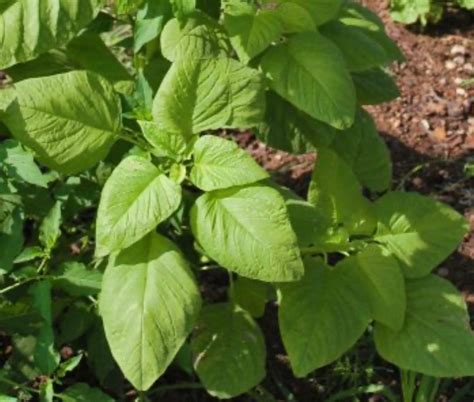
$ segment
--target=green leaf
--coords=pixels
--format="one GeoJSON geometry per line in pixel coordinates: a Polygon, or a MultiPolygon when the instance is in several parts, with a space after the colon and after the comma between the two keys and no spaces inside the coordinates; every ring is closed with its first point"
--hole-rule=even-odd
{"type": "Polygon", "coordinates": [[[111,397],[104,393],[99,389],[90,387],[88,384],[82,383],[76,383],[65,390],[61,395],[67,397],[66,402],[113,402],[116,401],[111,397]]]}
{"type": "Polygon", "coordinates": [[[188,16],[195,11],[196,7],[196,0],[170,0],[171,4],[172,4],[174,13],[179,20],[183,20],[184,18],[188,16]]]}
{"type": "Polygon", "coordinates": [[[372,68],[381,66],[389,63],[390,59],[382,46],[374,39],[370,36],[365,34],[365,30],[358,27],[348,26],[338,21],[334,21],[321,27],[320,32],[329,39],[335,43],[342,52],[346,61],[348,67],[351,72],[364,71],[372,68]]]}
{"type": "Polygon", "coordinates": [[[65,44],[90,22],[94,19],[103,4],[103,0],[80,0],[73,2],[60,3],[56,0],[43,0],[39,2],[32,2],[28,0],[16,0],[0,6],[0,64],[0,68],[3,69],[18,63],[24,62],[35,58],[39,55],[53,48],[59,47],[65,44]]]}
{"type": "Polygon", "coordinates": [[[87,354],[89,366],[101,384],[103,384],[106,380],[116,369],[116,365],[107,342],[101,320],[96,320],[96,323],[88,333],[87,340],[87,354]]]}
{"type": "Polygon", "coordinates": [[[400,331],[395,331],[378,323],[375,328],[375,340],[377,349],[383,358],[405,370],[410,370],[434,377],[465,377],[474,375],[474,336],[469,325],[469,316],[463,298],[455,288],[447,280],[431,275],[424,278],[407,281],[407,314],[404,326],[400,331]]]}
{"type": "Polygon", "coordinates": [[[232,59],[220,58],[199,61],[189,57],[173,65],[166,76],[154,100],[153,117],[163,130],[187,135],[204,131],[225,128],[251,128],[256,126],[262,121],[265,106],[263,78],[259,72],[249,68],[232,59]]]}
{"type": "Polygon", "coordinates": [[[411,278],[419,278],[427,275],[456,249],[469,229],[469,226],[464,217],[448,206],[430,198],[414,193],[390,192],[375,203],[375,208],[379,222],[375,238],[380,243],[385,245],[397,258],[400,262],[406,277],[411,278]]]}
{"type": "Polygon", "coordinates": [[[401,268],[395,258],[391,253],[379,246],[371,245],[360,253],[345,259],[338,264],[342,267],[354,267],[351,272],[349,268],[347,272],[354,275],[354,281],[360,283],[363,291],[368,299],[374,319],[395,330],[400,330],[404,323],[406,308],[405,282],[401,268]]]}
{"type": "Polygon", "coordinates": [[[190,174],[190,179],[196,186],[205,191],[209,191],[254,183],[269,177],[268,173],[256,163],[250,155],[233,141],[210,135],[206,135],[198,139],[194,146],[194,164],[190,174]]]}
{"type": "Polygon", "coordinates": [[[81,296],[93,296],[98,294],[101,290],[102,274],[99,270],[89,270],[84,264],[77,262],[69,261],[62,264],[57,275],[54,276],[54,286],[64,291],[70,295],[78,297],[81,296]]]}
{"type": "Polygon", "coordinates": [[[0,330],[9,334],[17,333],[22,334],[30,334],[42,326],[42,318],[38,311],[32,307],[32,304],[22,300],[15,303],[4,301],[0,302],[0,330]]]}
{"type": "Polygon", "coordinates": [[[377,14],[371,11],[366,7],[352,1],[345,3],[342,9],[339,18],[341,22],[348,26],[356,27],[364,30],[365,34],[378,42],[384,49],[390,61],[405,61],[405,57],[397,45],[386,33],[384,23],[377,14]]]}
{"type": "Polygon", "coordinates": [[[176,61],[182,59],[205,59],[220,56],[225,56],[230,54],[230,47],[228,38],[221,25],[205,14],[199,11],[195,11],[187,19],[183,25],[178,19],[171,19],[165,26],[161,35],[161,47],[163,56],[170,61],[176,61]]]}
{"type": "Polygon", "coordinates": [[[54,394],[54,385],[52,380],[48,378],[46,381],[40,384],[39,389],[40,393],[39,394],[39,401],[42,402],[53,402],[54,394]]]}
{"type": "Polygon", "coordinates": [[[309,373],[336,360],[351,348],[362,335],[370,322],[371,314],[366,298],[359,284],[347,273],[356,268],[351,266],[340,266],[332,267],[325,265],[320,259],[309,259],[305,261],[306,273],[303,279],[299,282],[279,285],[280,298],[279,319],[280,331],[285,348],[288,353],[293,371],[297,377],[304,377],[309,373]]]}
{"type": "Polygon", "coordinates": [[[42,173],[38,166],[34,163],[33,155],[27,151],[15,140],[5,140],[0,145],[0,158],[8,176],[18,181],[23,181],[37,186],[46,188],[48,183],[47,178],[42,173]]]}
{"type": "Polygon", "coordinates": [[[285,202],[275,189],[258,185],[255,186],[214,191],[203,195],[196,202],[191,213],[191,223],[193,232],[197,240],[208,255],[222,266],[243,276],[248,278],[272,282],[281,282],[298,280],[302,276],[304,268],[301,260],[296,237],[291,227],[285,202]]]}
{"type": "Polygon", "coordinates": [[[392,77],[381,69],[380,68],[376,68],[365,71],[354,73],[352,75],[353,80],[356,90],[358,100],[361,105],[374,105],[391,101],[399,97],[400,93],[396,83],[392,77]]]}
{"type": "Polygon", "coordinates": [[[157,38],[163,30],[165,22],[171,15],[171,10],[170,3],[166,1],[161,1],[157,2],[148,0],[138,12],[137,15],[134,28],[134,52],[137,53],[148,43],[157,38]]]}
{"type": "Polygon", "coordinates": [[[186,262],[177,249],[168,239],[156,234],[150,234],[112,259],[105,272],[100,300],[100,312],[103,319],[107,339],[114,357],[129,381],[139,390],[147,390],[167,368],[191,331],[198,316],[201,302],[198,289],[186,262]]]}
{"type": "Polygon", "coordinates": [[[274,297],[274,291],[270,284],[241,277],[234,283],[232,291],[230,295],[234,303],[235,303],[252,315],[253,317],[258,318],[262,317],[264,315],[266,304],[274,297]]]}
{"type": "Polygon", "coordinates": [[[264,338],[259,327],[248,313],[229,304],[214,304],[203,309],[191,344],[194,357],[194,367],[204,387],[211,395],[221,399],[233,398],[248,391],[260,383],[265,378],[265,366],[266,352],[264,338]]]}
{"type": "Polygon", "coordinates": [[[339,12],[342,4],[343,4],[343,0],[314,0],[310,1],[306,0],[264,0],[264,2],[272,4],[275,3],[284,5],[288,3],[298,5],[306,10],[310,14],[313,19],[315,24],[319,26],[335,18],[339,12]]]}
{"type": "Polygon", "coordinates": [[[42,222],[39,229],[39,239],[44,248],[49,252],[55,247],[58,240],[61,234],[60,226],[62,222],[62,214],[61,209],[62,205],[60,201],[57,201],[52,208],[48,213],[42,222]]]}
{"type": "MultiPolygon", "coordinates": [[[[76,301],[74,304],[70,305],[62,315],[57,330],[56,344],[59,345],[69,344],[84,335],[93,324],[94,320],[94,314],[89,304],[87,304],[82,301],[76,301]]],[[[57,371],[64,371],[64,366],[61,365],[57,371]]]]}
{"type": "Polygon", "coordinates": [[[117,12],[119,14],[135,13],[138,9],[144,2],[144,0],[116,0],[117,12]]]}
{"type": "Polygon", "coordinates": [[[96,255],[101,256],[126,248],[142,238],[159,224],[171,216],[178,208],[181,202],[181,187],[171,180],[150,162],[143,158],[136,156],[130,156],[122,161],[116,168],[104,186],[97,215],[96,234],[97,244],[96,255]]]}
{"type": "Polygon", "coordinates": [[[19,255],[15,258],[14,262],[15,264],[19,264],[32,261],[39,258],[44,257],[44,252],[42,248],[38,246],[30,246],[32,247],[27,247],[23,249],[19,255]]]}
{"type": "Polygon", "coordinates": [[[390,14],[391,18],[395,21],[400,22],[406,24],[412,24],[416,22],[421,18],[425,20],[428,15],[430,14],[432,6],[432,2],[429,0],[418,0],[414,1],[408,0],[393,0],[391,3],[390,14]]]}
{"type": "Polygon", "coordinates": [[[10,211],[7,211],[5,215],[3,215],[3,205],[0,204],[0,245],[1,243],[0,252],[0,273],[4,272],[8,272],[12,269],[14,260],[20,253],[22,249],[24,240],[23,231],[23,215],[19,207],[14,208],[10,211]]]}
{"type": "Polygon", "coordinates": [[[109,83],[95,74],[83,71],[76,71],[48,77],[29,79],[16,84],[16,99],[10,106],[4,118],[5,123],[15,137],[37,154],[39,160],[49,167],[67,174],[73,174],[92,167],[106,156],[121,129],[119,98],[115,95],[109,83]]]}
{"type": "Polygon", "coordinates": [[[189,138],[179,133],[166,132],[160,129],[160,128],[155,122],[143,121],[139,120],[138,123],[140,125],[143,134],[146,139],[154,148],[153,153],[157,156],[170,158],[177,161],[180,161],[187,155],[189,138]]]}
{"type": "Polygon", "coordinates": [[[333,224],[343,224],[350,233],[355,234],[372,234],[376,225],[376,219],[371,204],[362,194],[362,190],[356,177],[352,172],[350,166],[334,152],[329,149],[320,149],[318,155],[309,189],[308,200],[320,210],[324,216],[330,219],[333,224]]]}
{"type": "Polygon", "coordinates": [[[33,298],[32,303],[34,308],[39,312],[43,319],[43,323],[37,335],[37,342],[34,354],[35,363],[43,375],[50,375],[54,372],[58,365],[60,360],[60,354],[55,350],[54,343],[54,335],[52,317],[52,307],[51,286],[51,282],[46,280],[34,283],[30,288],[29,292],[33,298]]]}
{"type": "Polygon", "coordinates": [[[356,104],[354,87],[343,57],[338,48],[330,41],[323,36],[315,32],[308,32],[295,35],[289,38],[287,42],[276,46],[269,50],[262,59],[261,66],[269,80],[272,89],[305,113],[334,127],[341,129],[349,127],[353,124],[356,104]]]}
{"type": "Polygon", "coordinates": [[[278,40],[283,32],[283,28],[279,15],[272,10],[258,10],[254,7],[246,3],[238,3],[226,9],[223,23],[229,35],[232,45],[241,61],[246,64],[252,59],[264,51],[272,43],[278,40]]]}
{"type": "Polygon", "coordinates": [[[284,2],[278,2],[273,9],[274,13],[279,17],[284,33],[295,33],[312,31],[316,31],[316,24],[310,12],[302,5],[289,1],[284,2]]]}
{"type": "Polygon", "coordinates": [[[362,109],[357,113],[354,125],[350,128],[336,134],[331,146],[346,163],[350,166],[362,185],[373,191],[381,192],[388,189],[392,180],[392,164],[389,151],[385,143],[379,134],[375,125],[370,115],[362,109]]]}
{"type": "Polygon", "coordinates": [[[328,147],[337,132],[334,128],[324,123],[313,118],[307,114],[301,111],[272,91],[267,91],[267,104],[265,121],[259,128],[258,135],[261,140],[270,147],[296,154],[300,154],[312,152],[321,147],[328,147]]]}

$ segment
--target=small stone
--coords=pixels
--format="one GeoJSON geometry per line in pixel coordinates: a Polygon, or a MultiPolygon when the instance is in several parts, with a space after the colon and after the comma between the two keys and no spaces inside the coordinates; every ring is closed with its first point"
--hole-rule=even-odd
{"type": "Polygon", "coordinates": [[[456,94],[459,96],[466,96],[467,94],[466,90],[462,88],[457,88],[456,90],[456,94]]]}
{"type": "Polygon", "coordinates": [[[465,64],[465,58],[462,56],[458,56],[454,58],[453,61],[455,64],[461,66],[465,64]]]}
{"type": "Polygon", "coordinates": [[[455,63],[453,61],[449,60],[445,62],[445,68],[448,70],[453,70],[457,67],[455,63]]]}
{"type": "Polygon", "coordinates": [[[423,119],[420,122],[420,126],[421,128],[424,132],[428,132],[430,130],[430,126],[429,122],[425,119],[423,119]]]}
{"type": "Polygon", "coordinates": [[[459,77],[455,77],[457,78],[454,78],[454,83],[457,85],[461,85],[464,81],[464,79],[459,77]]]}
{"type": "Polygon", "coordinates": [[[467,54],[467,51],[465,47],[461,45],[454,45],[451,49],[451,51],[450,51],[452,55],[463,55],[467,54]]]}
{"type": "Polygon", "coordinates": [[[463,70],[467,73],[474,73],[474,67],[471,63],[467,63],[463,66],[463,70]]]}

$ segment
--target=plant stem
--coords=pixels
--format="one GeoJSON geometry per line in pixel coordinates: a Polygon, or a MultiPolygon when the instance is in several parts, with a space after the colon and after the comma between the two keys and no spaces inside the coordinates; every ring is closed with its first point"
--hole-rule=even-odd
{"type": "Polygon", "coordinates": [[[400,369],[401,380],[401,384],[403,397],[403,402],[413,402],[415,392],[416,384],[416,373],[410,372],[412,371],[400,369]]]}
{"type": "Polygon", "coordinates": [[[37,277],[29,278],[21,282],[18,282],[0,290],[0,295],[11,291],[26,284],[30,282],[37,281],[46,278],[46,276],[35,276],[37,277]]]}

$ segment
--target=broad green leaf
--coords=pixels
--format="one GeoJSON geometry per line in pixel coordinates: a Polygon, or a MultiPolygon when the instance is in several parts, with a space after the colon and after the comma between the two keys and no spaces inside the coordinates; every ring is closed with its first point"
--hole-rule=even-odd
{"type": "Polygon", "coordinates": [[[348,1],[343,7],[340,14],[339,20],[346,25],[364,30],[365,34],[378,42],[384,49],[390,61],[405,61],[405,57],[397,45],[387,34],[385,30],[385,25],[378,15],[371,11],[366,7],[352,1],[348,1]]]}
{"type": "Polygon", "coordinates": [[[274,13],[278,16],[282,25],[284,33],[293,33],[315,31],[316,29],[316,24],[308,9],[301,5],[290,1],[280,2],[273,9],[274,13]]]}
{"type": "Polygon", "coordinates": [[[60,201],[57,201],[52,208],[48,213],[42,222],[39,229],[39,239],[44,248],[49,252],[55,247],[59,238],[61,234],[60,226],[62,222],[62,214],[61,209],[62,205],[60,201]]]}
{"type": "Polygon", "coordinates": [[[204,308],[198,322],[191,344],[194,357],[194,367],[204,387],[211,395],[221,399],[227,399],[235,397],[248,391],[260,383],[265,378],[265,369],[266,351],[263,335],[257,324],[248,313],[229,304],[214,304],[204,308]]]}
{"type": "Polygon", "coordinates": [[[0,199],[0,245],[1,243],[0,252],[0,273],[8,272],[12,269],[15,258],[19,255],[22,249],[24,240],[23,231],[23,214],[18,206],[6,212],[4,216],[2,209],[4,208],[3,204],[3,200],[0,199]]]}
{"type": "Polygon", "coordinates": [[[170,61],[176,61],[180,59],[206,59],[218,56],[227,56],[230,52],[230,45],[226,34],[221,25],[205,14],[197,10],[185,20],[187,21],[183,24],[177,19],[170,20],[165,26],[161,35],[161,48],[164,57],[170,61]]]}
{"type": "Polygon", "coordinates": [[[15,258],[14,262],[15,264],[19,264],[32,261],[40,258],[45,256],[44,250],[41,247],[37,246],[31,246],[23,249],[19,255],[15,258]]]}
{"type": "Polygon", "coordinates": [[[354,281],[361,284],[362,290],[365,294],[370,304],[373,319],[395,330],[400,330],[404,323],[406,308],[406,298],[404,277],[401,268],[393,255],[379,246],[371,245],[360,253],[345,259],[338,264],[342,267],[355,267],[351,270],[347,270],[355,277],[354,281]]]}
{"type": "Polygon", "coordinates": [[[336,134],[331,146],[346,163],[350,166],[362,185],[373,191],[381,192],[388,189],[392,180],[392,165],[389,150],[379,134],[371,116],[362,109],[357,113],[354,125],[350,128],[336,134]]]}
{"type": "Polygon", "coordinates": [[[301,111],[272,91],[267,91],[267,106],[266,110],[265,121],[259,128],[258,136],[267,145],[274,148],[295,154],[300,154],[314,151],[320,147],[328,147],[337,132],[334,128],[324,123],[313,118],[307,114],[301,111]]]}
{"type": "Polygon", "coordinates": [[[53,48],[59,47],[65,44],[71,39],[95,17],[103,4],[103,0],[81,0],[64,2],[57,0],[43,0],[39,1],[23,0],[14,0],[0,6],[0,68],[3,69],[15,64],[27,61],[35,58],[39,55],[53,48]]]}
{"type": "MultiPolygon", "coordinates": [[[[89,304],[79,300],[68,306],[67,310],[61,315],[60,321],[56,331],[56,344],[59,345],[70,344],[85,334],[94,322],[94,313],[91,309],[89,304]]],[[[60,366],[58,370],[64,371],[65,369],[63,365],[60,366]]]]}
{"type": "Polygon", "coordinates": [[[203,60],[199,61],[192,58],[186,58],[172,66],[165,78],[155,98],[153,109],[153,116],[155,120],[164,131],[182,133],[187,135],[204,131],[225,128],[251,128],[257,126],[262,121],[265,106],[263,78],[259,72],[245,66],[234,60],[224,58],[203,60]]]}
{"type": "Polygon", "coordinates": [[[312,178],[309,189],[308,200],[326,217],[330,219],[333,224],[343,224],[350,233],[355,234],[365,234],[370,235],[375,230],[376,220],[371,203],[363,196],[361,187],[356,177],[352,172],[350,166],[334,152],[329,149],[319,149],[312,178]]]}
{"type": "Polygon", "coordinates": [[[114,399],[97,388],[91,388],[88,384],[82,383],[76,383],[65,390],[61,395],[68,398],[63,398],[68,402],[114,402],[114,399]]]}
{"type": "Polygon", "coordinates": [[[299,282],[279,285],[280,298],[279,321],[281,336],[290,360],[293,371],[297,377],[304,377],[309,373],[334,361],[340,357],[352,347],[364,332],[371,319],[370,308],[360,286],[347,272],[357,268],[350,266],[341,266],[331,267],[324,264],[321,260],[312,258],[305,261],[306,272],[304,278],[299,282]]]}
{"type": "Polygon", "coordinates": [[[0,302],[0,331],[10,334],[16,333],[23,334],[33,334],[42,324],[42,317],[36,309],[34,309],[32,305],[25,300],[22,300],[15,303],[4,301],[0,302]]]}
{"type": "Polygon", "coordinates": [[[123,249],[131,245],[153,230],[157,225],[171,216],[178,208],[181,202],[181,187],[172,181],[150,162],[143,158],[131,155],[119,164],[105,184],[98,209],[96,229],[97,248],[96,254],[100,256],[123,249]]]}
{"type": "Polygon", "coordinates": [[[10,106],[3,120],[14,136],[37,154],[39,160],[49,167],[67,174],[73,174],[92,167],[105,157],[121,129],[120,108],[119,99],[108,82],[95,74],[83,71],[77,71],[48,77],[25,80],[16,84],[16,99],[10,106]]]}
{"type": "Polygon", "coordinates": [[[254,183],[269,177],[268,173],[254,161],[250,155],[233,141],[210,135],[206,135],[198,139],[194,146],[194,164],[190,174],[190,179],[196,186],[205,191],[209,191],[254,183]]]}
{"type": "Polygon", "coordinates": [[[139,390],[147,390],[163,373],[171,362],[191,331],[198,317],[201,302],[198,289],[186,262],[177,249],[168,239],[156,234],[150,234],[112,259],[105,272],[100,300],[100,312],[103,319],[107,339],[114,357],[129,381],[139,390]]]}
{"type": "Polygon", "coordinates": [[[272,10],[267,10],[263,9],[259,10],[247,3],[240,3],[227,8],[224,18],[224,25],[229,35],[231,43],[241,61],[246,64],[253,58],[261,53],[273,43],[279,39],[283,32],[283,28],[280,17],[272,10]]]}
{"type": "Polygon", "coordinates": [[[87,338],[87,347],[88,361],[90,368],[101,384],[103,384],[110,375],[116,370],[118,371],[105,336],[103,325],[101,320],[96,320],[96,323],[88,333],[87,338]]]}
{"type": "Polygon", "coordinates": [[[266,305],[274,296],[274,291],[270,284],[245,278],[241,277],[234,283],[230,296],[234,302],[249,313],[256,318],[261,318],[264,314],[266,305]]]}
{"type": "Polygon", "coordinates": [[[356,103],[354,87],[343,57],[338,48],[330,41],[323,36],[315,32],[307,32],[290,37],[287,42],[278,45],[269,50],[262,59],[261,66],[269,80],[272,89],[295,106],[314,118],[322,121],[336,128],[343,129],[351,126],[354,120],[356,103]]]}
{"type": "Polygon", "coordinates": [[[160,128],[156,123],[147,121],[138,121],[145,139],[154,147],[153,153],[157,156],[170,158],[177,161],[181,161],[187,154],[189,138],[179,133],[166,132],[160,129],[160,128]]]}
{"type": "Polygon", "coordinates": [[[64,291],[72,296],[93,296],[99,293],[101,289],[102,275],[100,271],[88,269],[84,264],[70,261],[63,264],[59,269],[59,273],[54,276],[54,286],[64,291]]]}
{"type": "Polygon", "coordinates": [[[461,242],[469,227],[464,217],[450,207],[431,198],[414,193],[390,192],[375,203],[375,209],[379,222],[376,234],[374,239],[384,245],[395,255],[400,262],[406,277],[415,278],[426,276],[454,251],[461,242]]]}
{"type": "Polygon", "coordinates": [[[343,0],[314,0],[310,1],[306,0],[264,0],[264,2],[269,4],[269,6],[273,4],[279,5],[292,4],[298,5],[306,10],[310,14],[314,21],[315,25],[321,25],[335,18],[339,12],[342,4],[343,4],[343,0]]]}
{"type": "Polygon", "coordinates": [[[14,100],[16,96],[13,88],[3,88],[1,89],[0,90],[0,120],[1,122],[2,115],[7,109],[14,100]]]}
{"type": "Polygon", "coordinates": [[[43,320],[42,326],[39,330],[37,337],[37,342],[34,354],[35,363],[43,375],[50,375],[54,372],[58,365],[60,360],[60,354],[55,350],[54,337],[52,310],[51,283],[46,280],[34,283],[30,288],[29,293],[31,294],[33,307],[39,312],[43,320]]]}
{"type": "Polygon", "coordinates": [[[421,18],[426,20],[426,18],[432,10],[432,0],[418,0],[414,1],[410,0],[393,0],[391,3],[390,14],[391,18],[395,21],[400,22],[406,24],[412,24],[416,22],[421,18]]]}
{"type": "Polygon", "coordinates": [[[271,282],[281,282],[298,280],[302,275],[304,270],[299,251],[296,237],[291,227],[286,206],[284,201],[277,191],[269,187],[257,185],[248,187],[220,190],[208,193],[198,198],[191,212],[191,223],[193,232],[197,240],[208,255],[222,266],[243,276],[248,278],[271,282]]]}
{"type": "Polygon", "coordinates": [[[376,40],[365,34],[364,30],[360,28],[346,25],[338,21],[334,21],[321,27],[320,32],[326,37],[335,43],[341,51],[346,61],[348,67],[351,72],[362,71],[388,64],[390,60],[387,55],[384,49],[376,40]]]}
{"type": "Polygon", "coordinates": [[[48,181],[34,161],[32,154],[26,150],[15,140],[5,140],[0,145],[0,158],[8,176],[18,181],[22,181],[45,188],[47,187],[48,181]]]}
{"type": "Polygon", "coordinates": [[[0,395],[0,402],[18,402],[18,399],[16,397],[12,397],[5,395],[0,395]]]}
{"type": "Polygon", "coordinates": [[[134,28],[134,52],[137,53],[148,43],[152,41],[158,37],[162,31],[166,21],[171,15],[171,7],[169,1],[147,1],[138,12],[137,15],[134,28]]]}
{"type": "Polygon", "coordinates": [[[376,68],[365,71],[354,73],[352,75],[353,80],[356,90],[358,100],[361,105],[374,105],[391,101],[401,96],[396,83],[392,77],[381,69],[380,68],[376,68]]]}
{"type": "Polygon", "coordinates": [[[179,20],[182,20],[194,12],[196,8],[196,0],[168,0],[172,3],[174,13],[179,20]]]}
{"type": "Polygon", "coordinates": [[[469,324],[469,317],[464,300],[458,291],[447,280],[431,275],[424,278],[407,281],[407,314],[404,326],[400,331],[395,331],[378,323],[375,328],[375,340],[377,349],[383,358],[403,369],[410,370],[434,377],[461,377],[474,376],[474,337],[469,324]]]}

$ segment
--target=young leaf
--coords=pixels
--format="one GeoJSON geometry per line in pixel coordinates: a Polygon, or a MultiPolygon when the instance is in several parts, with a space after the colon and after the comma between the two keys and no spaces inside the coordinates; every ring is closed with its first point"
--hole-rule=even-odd
{"type": "Polygon", "coordinates": [[[64,291],[72,296],[93,296],[98,294],[101,290],[102,274],[100,271],[94,270],[94,271],[87,269],[85,265],[81,263],[69,261],[63,264],[60,268],[60,273],[54,277],[54,286],[64,291]]]}
{"type": "Polygon", "coordinates": [[[147,121],[139,121],[138,122],[146,139],[154,148],[153,153],[157,156],[170,158],[176,161],[182,160],[186,155],[190,138],[179,133],[166,132],[160,129],[156,123],[147,121]]]}
{"type": "Polygon", "coordinates": [[[82,383],[76,383],[65,390],[62,394],[65,401],[70,402],[114,402],[115,400],[111,397],[104,393],[99,389],[90,387],[88,384],[82,383]]]}
{"type": "Polygon", "coordinates": [[[39,392],[40,390],[39,397],[39,401],[42,402],[53,402],[54,394],[54,386],[53,381],[49,378],[47,378],[45,382],[41,384],[40,383],[39,392]]]}
{"type": "Polygon", "coordinates": [[[58,240],[61,234],[60,226],[62,222],[62,214],[61,209],[62,205],[60,201],[57,201],[42,222],[39,231],[39,239],[41,243],[47,252],[49,252],[55,247],[58,240]]]}
{"type": "Polygon", "coordinates": [[[191,223],[193,232],[197,240],[208,255],[222,266],[248,278],[271,282],[281,282],[298,280],[302,275],[304,270],[297,244],[297,240],[289,221],[287,209],[284,201],[277,191],[268,187],[256,185],[255,186],[214,191],[201,196],[196,202],[191,213],[191,223]]]}
{"type": "Polygon", "coordinates": [[[354,87],[343,57],[338,48],[330,41],[323,36],[315,32],[307,32],[290,37],[287,42],[278,45],[269,50],[263,57],[261,66],[269,80],[272,89],[295,106],[314,118],[322,121],[336,128],[343,129],[351,126],[354,120],[356,103],[354,87]]]}
{"type": "Polygon", "coordinates": [[[16,140],[5,140],[0,145],[0,159],[7,172],[8,176],[18,181],[23,181],[37,186],[47,188],[48,181],[34,161],[32,154],[24,149],[16,140]]]}
{"type": "Polygon", "coordinates": [[[326,37],[335,43],[342,52],[348,67],[351,72],[362,71],[388,64],[390,60],[387,55],[383,47],[373,38],[365,34],[365,30],[358,27],[349,26],[337,21],[333,21],[321,27],[320,32],[326,37]]]}
{"type": "Polygon", "coordinates": [[[143,158],[136,156],[130,156],[122,161],[113,172],[104,187],[98,209],[96,229],[96,240],[97,244],[96,255],[101,256],[123,249],[131,245],[153,230],[158,224],[170,217],[173,212],[177,210],[181,202],[181,187],[171,180],[150,162],[143,158]]]}
{"type": "Polygon", "coordinates": [[[138,53],[145,45],[158,37],[162,31],[166,21],[171,15],[171,10],[170,3],[166,1],[147,1],[138,12],[134,28],[134,45],[133,49],[135,53],[138,53]]]}
{"type": "Polygon", "coordinates": [[[312,258],[305,261],[306,272],[304,278],[299,282],[279,285],[280,298],[279,321],[281,336],[291,362],[292,369],[296,376],[303,377],[309,373],[336,360],[355,344],[364,332],[371,319],[370,308],[360,286],[346,272],[357,268],[350,266],[341,266],[331,267],[324,264],[321,260],[312,258]]]}
{"type": "Polygon", "coordinates": [[[380,68],[376,68],[351,74],[356,90],[358,102],[363,105],[374,105],[391,101],[400,96],[400,94],[397,85],[392,77],[380,68]]]}
{"type": "Polygon", "coordinates": [[[391,192],[375,202],[375,208],[379,222],[376,234],[375,240],[385,245],[397,258],[400,262],[406,277],[411,278],[418,278],[428,275],[431,271],[454,251],[461,242],[469,227],[465,219],[458,213],[450,207],[427,197],[414,193],[391,192]]]}
{"type": "Polygon", "coordinates": [[[250,128],[258,125],[262,121],[265,107],[263,78],[259,72],[245,66],[234,60],[225,58],[201,60],[186,58],[172,66],[165,78],[154,100],[153,116],[160,128],[166,131],[181,133],[187,135],[204,131],[223,128],[250,128]]]}
{"type": "Polygon", "coordinates": [[[289,1],[279,2],[273,9],[274,13],[280,20],[284,33],[296,33],[314,31],[316,30],[316,24],[310,12],[302,5],[289,1]]]}
{"type": "Polygon", "coordinates": [[[37,282],[30,287],[29,291],[33,299],[32,303],[34,307],[42,316],[43,322],[37,336],[37,342],[34,354],[35,365],[40,369],[43,375],[51,375],[58,366],[60,359],[59,353],[54,349],[54,335],[52,317],[51,283],[44,279],[43,281],[37,282]]]}
{"type": "Polygon", "coordinates": [[[270,284],[241,277],[240,277],[234,284],[232,291],[230,295],[234,303],[235,303],[256,318],[260,318],[264,315],[266,303],[271,300],[274,295],[274,290],[270,284]]]}
{"type": "Polygon", "coordinates": [[[32,2],[28,0],[17,0],[0,6],[0,32],[7,33],[0,36],[0,69],[4,69],[12,65],[30,60],[47,51],[65,44],[90,22],[94,19],[103,4],[103,0],[78,0],[74,2],[69,2],[59,5],[57,0],[43,0],[39,2],[32,2]]]}
{"type": "Polygon", "coordinates": [[[198,316],[201,302],[198,289],[186,262],[171,241],[157,234],[150,234],[112,259],[105,272],[100,300],[100,312],[103,319],[107,339],[114,357],[129,381],[139,390],[147,390],[167,368],[191,331],[198,316]]]}
{"type": "Polygon", "coordinates": [[[391,253],[376,245],[371,245],[360,253],[345,259],[337,265],[343,267],[348,267],[347,272],[355,275],[354,280],[361,284],[362,289],[367,297],[370,304],[373,318],[394,330],[400,330],[404,323],[406,308],[405,282],[401,268],[395,258],[391,253]],[[350,267],[356,268],[351,270],[350,267]]]}
{"type": "Polygon", "coordinates": [[[375,215],[372,209],[371,203],[362,195],[362,190],[357,179],[351,170],[350,166],[335,153],[331,150],[327,149],[320,149],[318,155],[309,189],[308,200],[320,210],[325,216],[331,220],[333,224],[343,224],[350,233],[357,234],[372,234],[376,225],[375,215]]]}
{"type": "Polygon", "coordinates": [[[195,11],[196,7],[196,0],[170,0],[171,4],[172,4],[174,13],[179,20],[183,20],[184,18],[188,16],[195,11]]]}
{"type": "Polygon", "coordinates": [[[204,308],[198,322],[191,344],[194,357],[194,367],[201,381],[206,389],[211,395],[220,399],[232,398],[244,393],[260,383],[265,378],[265,366],[266,352],[264,339],[260,329],[250,315],[244,311],[229,304],[215,304],[204,308]]]}
{"type": "Polygon", "coordinates": [[[374,123],[370,115],[362,109],[357,113],[354,125],[350,128],[336,134],[331,146],[346,163],[350,166],[362,185],[373,191],[381,192],[387,190],[391,184],[392,176],[392,165],[389,151],[385,143],[380,136],[374,123]]]}
{"type": "Polygon", "coordinates": [[[407,281],[407,314],[404,326],[400,331],[395,331],[378,323],[375,328],[375,340],[377,349],[383,358],[405,370],[410,370],[434,377],[461,377],[474,375],[474,336],[469,325],[469,316],[463,298],[455,288],[448,281],[433,275],[424,278],[407,281]]]}
{"type": "Polygon", "coordinates": [[[139,7],[143,4],[145,0],[116,0],[117,12],[119,14],[133,13],[136,12],[139,7]]]}
{"type": "Polygon", "coordinates": [[[230,37],[231,42],[240,60],[246,64],[256,56],[263,52],[270,44],[278,40],[283,32],[283,28],[280,17],[272,10],[259,10],[247,3],[237,3],[227,8],[224,17],[224,25],[230,37]]]}
{"type": "Polygon", "coordinates": [[[207,135],[200,138],[194,145],[194,164],[190,174],[190,179],[196,186],[205,191],[209,191],[253,183],[268,178],[268,173],[256,163],[248,153],[232,141],[210,135],[207,135]]]}
{"type": "Polygon", "coordinates": [[[259,128],[258,136],[268,146],[294,154],[300,154],[312,152],[321,147],[328,147],[337,132],[338,131],[326,124],[313,118],[307,114],[301,111],[272,91],[267,91],[267,106],[266,110],[265,121],[259,128]]]}
{"type": "Polygon", "coordinates": [[[189,16],[183,25],[178,19],[171,19],[164,27],[161,37],[161,47],[163,56],[170,61],[175,61],[188,58],[199,59],[221,56],[226,56],[230,54],[230,46],[227,35],[220,24],[202,12],[196,11],[189,16]]]}
{"type": "Polygon", "coordinates": [[[105,157],[121,129],[119,98],[115,95],[110,84],[102,78],[92,73],[81,71],[75,71],[68,73],[22,81],[16,84],[16,99],[10,106],[3,120],[14,136],[37,153],[39,160],[49,167],[67,174],[73,174],[90,168],[105,157]]]}

